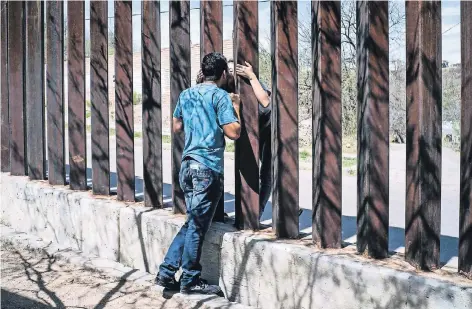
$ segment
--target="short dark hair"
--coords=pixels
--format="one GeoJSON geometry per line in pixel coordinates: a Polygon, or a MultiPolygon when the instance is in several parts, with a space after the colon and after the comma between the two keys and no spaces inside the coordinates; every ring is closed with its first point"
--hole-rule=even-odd
{"type": "Polygon", "coordinates": [[[204,76],[206,81],[215,81],[220,79],[224,71],[228,71],[228,65],[227,60],[225,56],[218,52],[213,52],[204,56],[202,62],[201,66],[201,70],[204,76]]]}

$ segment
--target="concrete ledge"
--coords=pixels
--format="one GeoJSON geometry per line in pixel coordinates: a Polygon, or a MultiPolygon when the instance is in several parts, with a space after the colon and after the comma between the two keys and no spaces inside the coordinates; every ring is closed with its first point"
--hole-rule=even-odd
{"type": "MultiPolygon", "coordinates": [[[[431,273],[418,273],[400,258],[392,258],[381,261],[369,260],[355,254],[354,250],[347,248],[336,251],[320,251],[313,247],[310,241],[276,241],[271,234],[238,232],[228,224],[213,224],[206,238],[202,255],[203,277],[214,283],[219,283],[230,300],[262,308],[413,308],[472,308],[472,281],[443,271],[431,273]]],[[[79,250],[110,260],[118,261],[129,267],[142,270],[148,273],[155,273],[171,241],[185,220],[184,216],[175,216],[168,210],[156,210],[118,202],[111,198],[95,198],[88,192],[76,192],[64,188],[52,187],[44,182],[30,182],[24,177],[13,177],[2,173],[1,180],[2,223],[22,232],[31,233],[56,244],[54,248],[79,250]]]]}
{"type": "Polygon", "coordinates": [[[55,258],[81,267],[88,270],[97,271],[111,278],[128,281],[134,284],[152,289],[162,293],[165,298],[171,298],[176,299],[186,306],[190,307],[206,309],[215,309],[219,308],[232,309],[250,309],[250,307],[231,302],[221,297],[197,295],[184,295],[177,293],[171,293],[154,284],[154,275],[128,267],[116,262],[93,256],[88,256],[77,250],[63,250],[56,244],[42,240],[43,239],[30,235],[16,232],[12,229],[1,225],[1,236],[0,241],[2,246],[12,246],[15,248],[21,248],[36,252],[43,252],[55,258]]]}

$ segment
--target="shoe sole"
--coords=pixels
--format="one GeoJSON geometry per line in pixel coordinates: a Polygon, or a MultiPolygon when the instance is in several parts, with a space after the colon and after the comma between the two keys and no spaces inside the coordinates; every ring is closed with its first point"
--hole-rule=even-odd
{"type": "Polygon", "coordinates": [[[192,294],[209,295],[217,295],[221,293],[221,291],[220,291],[216,293],[208,293],[192,291],[180,291],[181,294],[188,295],[192,294]]]}

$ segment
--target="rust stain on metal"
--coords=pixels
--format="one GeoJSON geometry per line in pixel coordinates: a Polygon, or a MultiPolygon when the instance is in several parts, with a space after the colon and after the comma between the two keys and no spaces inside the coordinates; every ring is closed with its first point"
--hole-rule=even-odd
{"type": "Polygon", "coordinates": [[[85,160],[82,156],[78,155],[76,156],[74,156],[71,158],[74,163],[80,163],[85,161],[85,160]]]}

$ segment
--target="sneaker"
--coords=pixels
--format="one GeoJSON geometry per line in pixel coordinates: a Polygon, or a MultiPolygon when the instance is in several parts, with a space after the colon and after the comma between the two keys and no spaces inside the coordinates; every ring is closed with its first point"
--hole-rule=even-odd
{"type": "Polygon", "coordinates": [[[165,289],[172,291],[178,291],[180,288],[180,282],[176,281],[174,278],[170,279],[161,277],[162,276],[157,275],[155,279],[155,284],[164,288],[165,289]]]}
{"type": "Polygon", "coordinates": [[[205,280],[200,279],[197,283],[189,286],[184,286],[180,288],[180,293],[185,294],[215,294],[217,295],[222,293],[221,288],[217,285],[212,285],[208,284],[205,280]]]}

